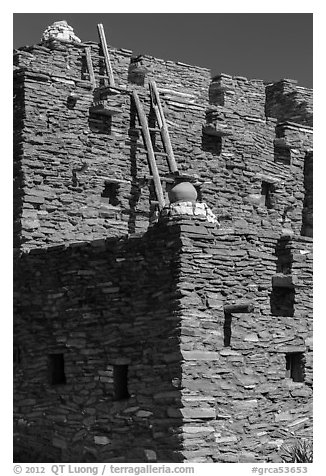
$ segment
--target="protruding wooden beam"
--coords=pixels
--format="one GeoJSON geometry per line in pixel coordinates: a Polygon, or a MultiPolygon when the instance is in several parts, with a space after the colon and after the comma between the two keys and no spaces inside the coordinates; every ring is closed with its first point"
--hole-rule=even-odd
{"type": "Polygon", "coordinates": [[[248,313],[253,311],[254,310],[254,306],[251,301],[240,301],[233,304],[228,304],[224,305],[224,312],[225,314],[238,313],[248,313]]]}

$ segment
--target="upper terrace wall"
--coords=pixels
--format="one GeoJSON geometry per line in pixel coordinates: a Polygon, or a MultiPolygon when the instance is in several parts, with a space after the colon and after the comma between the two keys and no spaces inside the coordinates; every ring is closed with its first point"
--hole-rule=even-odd
{"type": "MultiPolygon", "coordinates": [[[[180,170],[198,174],[205,182],[202,192],[203,197],[220,219],[221,223],[241,219],[249,224],[280,230],[285,225],[299,235],[302,228],[302,214],[306,191],[304,185],[304,157],[312,145],[310,122],[300,120],[301,125],[275,127],[277,120],[299,120],[297,115],[284,117],[280,112],[283,94],[277,86],[267,86],[267,105],[265,87],[262,81],[221,75],[211,81],[208,69],[143,56],[131,60],[131,51],[109,48],[116,85],[121,91],[119,97],[121,114],[113,117],[111,122],[92,117],[88,111],[93,101],[93,93],[87,72],[84,46],[91,47],[95,73],[104,73],[103,64],[98,55],[99,46],[92,43],[75,45],[54,41],[46,45],[22,48],[15,51],[15,80],[17,127],[15,158],[16,187],[15,214],[16,245],[26,248],[124,234],[147,229],[152,208],[150,202],[155,198],[150,180],[146,178],[150,174],[141,137],[134,134],[135,112],[132,106],[129,91],[137,89],[148,113],[149,103],[148,79],[155,79],[160,92],[175,154],[180,170]],[[105,181],[115,182],[115,197],[101,197],[105,191],[105,181]],[[261,206],[267,193],[273,196],[272,204],[261,206]],[[73,93],[77,99],[75,105],[70,106],[69,97],[73,93]],[[203,125],[208,126],[203,134],[203,125]]],[[[161,156],[158,160],[161,175],[168,170],[165,160],[161,156]]],[[[162,150],[160,140],[156,139],[156,149],[162,150]]],[[[301,107],[302,115],[306,109],[301,107]]]]}

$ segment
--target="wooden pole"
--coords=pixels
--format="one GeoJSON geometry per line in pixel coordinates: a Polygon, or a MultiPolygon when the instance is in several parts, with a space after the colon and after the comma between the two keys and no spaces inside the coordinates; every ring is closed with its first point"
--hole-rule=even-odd
{"type": "Polygon", "coordinates": [[[161,104],[158,90],[155,81],[150,81],[149,85],[150,87],[150,91],[152,100],[152,104],[154,108],[158,123],[161,130],[161,134],[164,147],[167,154],[168,161],[170,172],[173,173],[178,171],[177,163],[176,162],[173,151],[168,130],[168,127],[165,118],[163,109],[161,104]]]}
{"type": "Polygon", "coordinates": [[[91,56],[90,47],[85,47],[85,49],[86,61],[90,79],[90,81],[93,87],[95,88],[96,84],[95,78],[92,61],[91,56]]]}
{"type": "Polygon", "coordinates": [[[152,145],[150,134],[146,117],[143,108],[136,91],[133,91],[133,97],[136,107],[138,116],[142,129],[143,139],[147,150],[148,160],[150,168],[154,183],[155,190],[160,209],[164,208],[165,202],[161,182],[155,158],[154,151],[152,145]]]}
{"type": "Polygon", "coordinates": [[[104,29],[102,24],[98,24],[97,26],[101,44],[103,52],[106,69],[107,73],[109,77],[109,86],[115,86],[114,78],[111,64],[106,40],[104,29]]]}

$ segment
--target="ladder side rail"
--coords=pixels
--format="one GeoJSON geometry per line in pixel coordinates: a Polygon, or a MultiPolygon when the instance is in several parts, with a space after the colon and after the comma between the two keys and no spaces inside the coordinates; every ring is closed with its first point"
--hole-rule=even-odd
{"type": "Polygon", "coordinates": [[[156,102],[154,96],[153,98],[153,93],[151,89],[150,91],[151,101],[151,105],[155,113],[156,118],[160,132],[163,127],[163,122],[156,102]]]}
{"type": "Polygon", "coordinates": [[[103,24],[98,24],[97,26],[101,44],[103,52],[105,65],[106,66],[106,70],[109,77],[109,86],[115,86],[115,84],[112,67],[111,64],[109,55],[108,50],[103,24]]]}
{"type": "Polygon", "coordinates": [[[90,47],[85,47],[86,62],[90,80],[91,83],[94,88],[96,87],[96,83],[94,71],[91,56],[90,47]]]}
{"type": "Polygon", "coordinates": [[[148,127],[147,119],[138,95],[136,91],[133,91],[133,97],[136,107],[138,116],[142,129],[143,138],[147,152],[148,160],[153,178],[155,190],[160,210],[164,207],[165,203],[162,186],[156,161],[154,151],[152,145],[150,134],[148,127]]]}
{"type": "Polygon", "coordinates": [[[178,172],[178,167],[174,155],[166,121],[165,118],[163,109],[161,104],[159,94],[156,85],[155,81],[151,80],[149,84],[150,88],[152,104],[154,108],[159,125],[162,124],[161,129],[161,135],[162,139],[167,155],[170,170],[173,174],[174,172],[178,172]]]}

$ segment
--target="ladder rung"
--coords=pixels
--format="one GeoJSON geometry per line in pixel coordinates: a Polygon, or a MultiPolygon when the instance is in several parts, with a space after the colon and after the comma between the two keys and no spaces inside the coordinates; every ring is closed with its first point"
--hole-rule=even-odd
{"type": "Polygon", "coordinates": [[[110,76],[106,75],[95,74],[95,77],[107,79],[110,79],[110,76]]]}
{"type": "Polygon", "coordinates": [[[158,156],[168,156],[168,154],[164,152],[161,152],[157,151],[159,152],[154,151],[154,154],[158,156]]]}
{"type": "MultiPolygon", "coordinates": [[[[151,132],[161,132],[161,129],[157,128],[154,128],[148,127],[148,130],[151,132]]],[[[132,128],[129,129],[143,130],[142,129],[142,127],[140,126],[136,126],[132,128]]]]}
{"type": "MultiPolygon", "coordinates": [[[[174,183],[175,180],[173,178],[165,177],[160,177],[161,182],[163,182],[174,183]]],[[[153,180],[153,176],[149,175],[145,177],[147,180],[153,180]]]]}
{"type": "MultiPolygon", "coordinates": [[[[99,78],[110,79],[110,77],[106,75],[104,75],[94,74],[95,78],[99,78]]],[[[90,74],[86,72],[84,74],[88,76],[90,76],[90,74]]]]}

